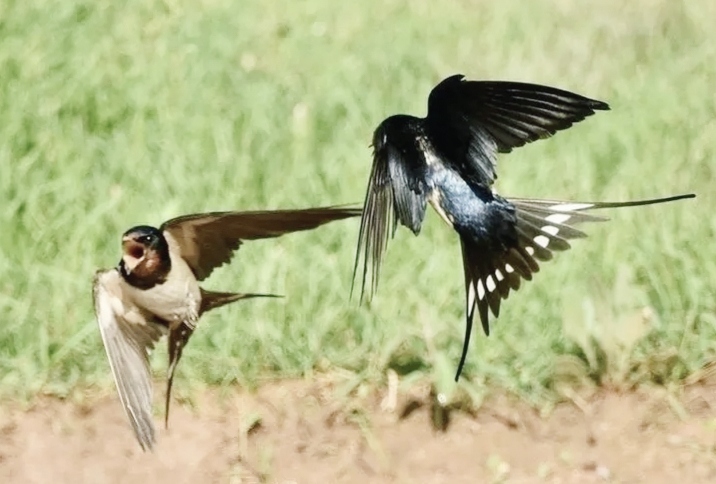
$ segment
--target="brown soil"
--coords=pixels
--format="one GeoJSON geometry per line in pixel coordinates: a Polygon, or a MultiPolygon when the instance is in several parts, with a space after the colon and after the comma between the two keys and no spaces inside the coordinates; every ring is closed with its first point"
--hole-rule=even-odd
{"type": "Polygon", "coordinates": [[[191,405],[174,402],[169,431],[165,431],[158,415],[159,439],[155,453],[141,453],[114,395],[82,404],[44,398],[26,412],[5,403],[0,409],[0,483],[200,483],[223,482],[329,483],[399,482],[450,483],[508,482],[513,483],[563,483],[600,482],[699,483],[716,482],[716,386],[689,388],[677,400],[660,391],[623,394],[604,392],[577,406],[563,403],[546,418],[505,398],[496,399],[482,407],[475,417],[457,413],[445,433],[433,431],[425,406],[399,419],[400,405],[392,412],[378,402],[368,401],[351,412],[340,406],[324,384],[297,382],[267,385],[255,394],[206,392],[191,405]]]}

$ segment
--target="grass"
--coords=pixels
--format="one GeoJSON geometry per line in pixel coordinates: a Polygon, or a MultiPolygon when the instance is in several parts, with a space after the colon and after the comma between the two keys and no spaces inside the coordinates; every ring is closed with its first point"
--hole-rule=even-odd
{"type": "MultiPolygon", "coordinates": [[[[565,0],[454,1],[282,2],[207,0],[197,2],[78,0],[67,1],[11,0],[0,4],[0,308],[0,393],[7,398],[26,398],[41,392],[65,395],[78,388],[111,388],[111,378],[92,312],[90,281],[95,269],[114,265],[119,258],[119,234],[134,224],[157,224],[179,214],[215,210],[301,207],[362,201],[371,163],[371,132],[386,115],[401,112],[423,115],[430,87],[456,71],[473,78],[524,80],[554,85],[610,102],[612,108],[547,141],[538,142],[499,159],[499,191],[506,195],[585,200],[619,200],[696,191],[698,199],[669,205],[611,211],[612,222],[588,227],[590,237],[544,266],[537,278],[507,300],[490,336],[474,335],[464,378],[457,388],[477,399],[498,387],[535,403],[552,401],[583,381],[613,385],[674,384],[715,358],[716,343],[716,218],[713,214],[716,147],[716,34],[711,26],[716,10],[712,1],[608,0],[595,5],[565,0]]],[[[265,379],[345,369],[352,382],[383,385],[388,367],[395,369],[409,382],[428,380],[450,395],[463,334],[463,286],[458,239],[432,212],[419,238],[402,229],[388,249],[378,296],[369,306],[348,300],[358,221],[340,222],[309,233],[244,245],[231,266],[220,269],[205,285],[213,289],[285,293],[286,300],[249,301],[208,314],[185,352],[177,392],[196,384],[258,384],[265,379]]],[[[166,365],[164,349],[153,357],[153,367],[163,375],[166,365]]]]}

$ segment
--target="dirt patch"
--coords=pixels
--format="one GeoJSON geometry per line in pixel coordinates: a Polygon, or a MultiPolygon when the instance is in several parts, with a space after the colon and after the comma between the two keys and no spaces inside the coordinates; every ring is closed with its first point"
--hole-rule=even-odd
{"type": "Polygon", "coordinates": [[[348,411],[335,403],[325,385],[297,381],[265,386],[252,396],[229,391],[204,393],[192,406],[174,403],[169,431],[161,430],[155,453],[141,453],[114,395],[84,405],[45,398],[27,412],[0,406],[0,483],[121,483],[130,482],[181,483],[236,482],[317,483],[338,482],[353,483],[376,482],[473,483],[477,482],[550,483],[600,482],[699,483],[716,482],[716,391],[714,387],[689,388],[678,401],[659,391],[625,394],[603,393],[579,408],[565,403],[543,419],[529,409],[501,397],[484,406],[476,416],[454,415],[447,433],[433,431],[426,407],[419,408],[404,419],[398,417],[401,408],[386,412],[377,400],[348,411]]]}

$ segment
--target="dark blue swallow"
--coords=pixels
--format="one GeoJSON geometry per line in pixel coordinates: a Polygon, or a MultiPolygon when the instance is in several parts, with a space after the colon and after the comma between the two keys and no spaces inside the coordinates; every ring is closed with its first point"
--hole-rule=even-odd
{"type": "Polygon", "coordinates": [[[692,194],[664,198],[616,203],[550,201],[500,197],[492,189],[496,176],[496,153],[506,153],[529,142],[548,137],[601,110],[610,109],[606,103],[552,87],[523,83],[495,81],[466,81],[462,75],[454,75],[440,82],[429,94],[427,118],[396,114],[384,120],[375,131],[373,138],[374,159],[364,206],[354,269],[354,281],[362,258],[363,262],[361,299],[365,292],[368,276],[371,272],[370,295],[377,289],[382,256],[399,223],[419,235],[428,202],[459,235],[462,249],[466,295],[466,328],[463,348],[455,379],[459,378],[466,358],[475,310],[479,313],[483,329],[489,335],[489,311],[498,318],[501,301],[539,270],[538,261],[551,260],[553,251],[562,251],[571,247],[567,240],[587,236],[573,226],[581,223],[608,220],[583,211],[600,208],[611,208],[661,203],[696,196],[692,194]]]}

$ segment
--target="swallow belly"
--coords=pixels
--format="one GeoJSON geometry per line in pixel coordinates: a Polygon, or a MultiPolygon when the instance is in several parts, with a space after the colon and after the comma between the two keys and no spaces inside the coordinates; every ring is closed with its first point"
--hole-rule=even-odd
{"type": "Polygon", "coordinates": [[[482,200],[475,190],[453,170],[443,167],[433,167],[428,177],[430,189],[429,201],[433,207],[447,223],[460,233],[467,232],[475,232],[475,236],[479,237],[484,229],[482,222],[485,218],[488,208],[488,204],[482,200]]]}
{"type": "Polygon", "coordinates": [[[159,318],[170,323],[186,323],[193,327],[194,323],[198,318],[201,301],[201,296],[198,283],[188,267],[184,264],[176,263],[173,259],[171,271],[165,282],[144,290],[131,287],[131,297],[134,303],[159,318]]]}

